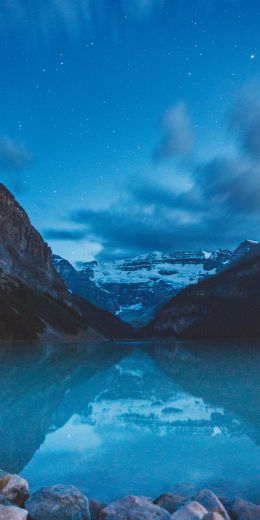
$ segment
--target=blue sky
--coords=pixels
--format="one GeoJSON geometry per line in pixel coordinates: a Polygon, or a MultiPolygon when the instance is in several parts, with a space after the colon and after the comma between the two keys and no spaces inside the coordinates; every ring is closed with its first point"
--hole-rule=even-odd
{"type": "Polygon", "coordinates": [[[3,0],[0,18],[0,57],[1,63],[0,100],[0,165],[2,181],[11,189],[28,212],[33,224],[38,228],[55,251],[73,261],[89,259],[96,257],[115,258],[155,250],[172,251],[181,249],[200,250],[234,246],[246,237],[259,239],[260,157],[260,31],[260,6],[257,0],[47,0],[3,0]]]}

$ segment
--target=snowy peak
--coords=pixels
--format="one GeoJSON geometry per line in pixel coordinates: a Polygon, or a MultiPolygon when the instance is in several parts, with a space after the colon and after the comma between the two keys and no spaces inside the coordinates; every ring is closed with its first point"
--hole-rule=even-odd
{"type": "Polygon", "coordinates": [[[246,255],[252,255],[259,254],[260,252],[260,242],[251,240],[245,240],[235,249],[233,253],[233,257],[238,259],[246,255]]]}
{"type": "Polygon", "coordinates": [[[183,251],[168,253],[164,253],[157,251],[133,257],[108,262],[96,261],[82,263],[77,266],[77,270],[60,257],[54,256],[53,261],[56,268],[65,281],[70,290],[86,298],[96,305],[115,314],[125,321],[137,327],[147,323],[163,305],[188,285],[193,285],[225,269],[245,256],[255,254],[260,251],[260,243],[249,240],[245,240],[233,251],[225,249],[219,249],[212,252],[201,251],[197,252],[183,251]]]}
{"type": "Polygon", "coordinates": [[[196,283],[198,279],[209,274],[209,271],[220,268],[232,258],[232,252],[227,250],[217,250],[212,253],[203,251],[196,252],[182,251],[170,253],[154,252],[133,257],[107,262],[98,261],[82,263],[80,270],[88,274],[95,284],[136,284],[146,282],[152,284],[163,280],[175,284],[176,288],[185,286],[191,283],[196,283]]]}

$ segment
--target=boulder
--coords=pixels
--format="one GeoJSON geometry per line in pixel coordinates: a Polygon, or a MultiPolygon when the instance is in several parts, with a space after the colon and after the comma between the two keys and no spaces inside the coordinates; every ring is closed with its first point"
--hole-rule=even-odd
{"type": "Polygon", "coordinates": [[[180,507],[184,506],[187,501],[187,499],[183,496],[171,493],[166,493],[158,497],[155,501],[154,499],[154,504],[166,510],[171,514],[175,513],[180,507]]]}
{"type": "Polygon", "coordinates": [[[160,507],[153,504],[151,500],[146,497],[127,496],[116,502],[110,504],[102,511],[100,516],[100,520],[170,520],[171,516],[168,512],[160,507]]]}
{"type": "Polygon", "coordinates": [[[0,505],[0,520],[27,520],[28,516],[28,512],[24,509],[19,508],[15,506],[10,506],[0,505]]]}
{"type": "Polygon", "coordinates": [[[89,507],[91,520],[99,520],[101,512],[106,506],[106,504],[105,504],[93,499],[89,499],[89,507]]]}
{"type": "Polygon", "coordinates": [[[232,518],[236,520],[260,520],[260,505],[256,505],[250,502],[240,499],[236,499],[228,505],[228,510],[232,518]]]}
{"type": "Polygon", "coordinates": [[[8,500],[6,496],[0,493],[0,505],[11,506],[15,505],[9,500],[8,500]]]}
{"type": "Polygon", "coordinates": [[[195,500],[204,506],[208,511],[209,512],[213,512],[220,513],[225,520],[230,520],[230,517],[227,511],[224,506],[216,495],[211,491],[207,489],[204,489],[198,493],[195,498],[195,500]]]}
{"type": "Polygon", "coordinates": [[[192,501],[182,507],[176,512],[172,515],[172,519],[175,520],[201,520],[208,512],[204,506],[196,501],[192,501]]]}
{"type": "Polygon", "coordinates": [[[75,487],[70,485],[53,485],[55,486],[46,487],[41,489],[30,497],[26,504],[29,513],[30,519],[35,520],[90,520],[90,515],[88,499],[75,487]]]}
{"type": "Polygon", "coordinates": [[[206,514],[203,518],[203,520],[223,520],[223,516],[220,513],[216,512],[210,512],[206,514]]]}
{"type": "Polygon", "coordinates": [[[19,507],[23,506],[29,495],[29,486],[27,481],[23,478],[18,475],[9,473],[2,470],[0,470],[0,493],[7,499],[14,504],[18,505],[19,507]]]}

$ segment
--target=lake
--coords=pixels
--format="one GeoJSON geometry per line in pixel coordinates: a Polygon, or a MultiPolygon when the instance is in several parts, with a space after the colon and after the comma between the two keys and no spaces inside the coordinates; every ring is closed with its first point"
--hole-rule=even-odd
{"type": "Polygon", "coordinates": [[[20,343],[1,347],[0,384],[0,467],[11,472],[19,472],[28,480],[33,491],[43,486],[58,483],[75,484],[90,497],[105,501],[111,501],[127,494],[149,495],[155,497],[172,489],[189,494],[206,486],[221,495],[239,496],[259,502],[260,498],[260,393],[259,383],[260,363],[260,342],[187,342],[170,342],[82,344],[73,343],[62,345],[37,345],[20,343]]]}

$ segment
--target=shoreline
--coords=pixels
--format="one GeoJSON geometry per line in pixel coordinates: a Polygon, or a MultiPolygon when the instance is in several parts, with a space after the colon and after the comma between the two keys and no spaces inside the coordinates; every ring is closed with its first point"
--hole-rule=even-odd
{"type": "Polygon", "coordinates": [[[108,504],[90,498],[85,495],[75,486],[58,484],[43,488],[31,494],[28,483],[23,477],[0,470],[0,520],[260,520],[260,505],[245,500],[241,498],[227,498],[219,497],[209,489],[203,489],[193,495],[186,495],[168,491],[156,498],[128,495],[108,504]]]}

